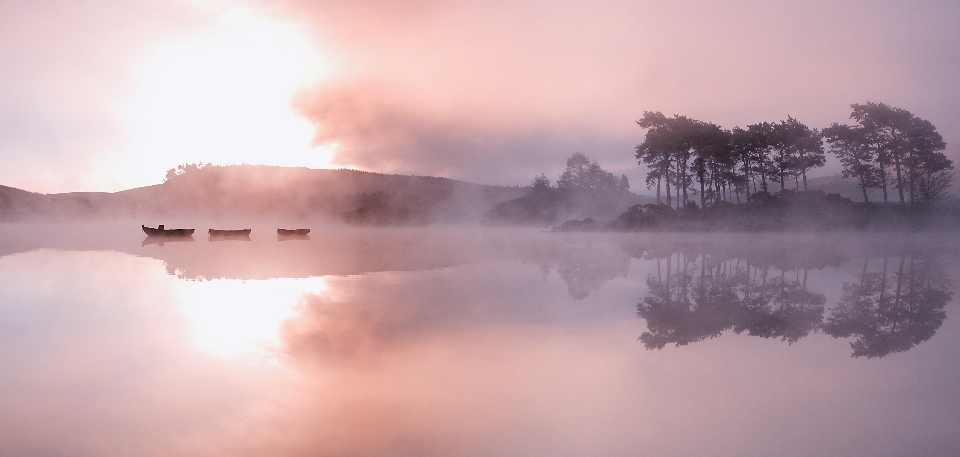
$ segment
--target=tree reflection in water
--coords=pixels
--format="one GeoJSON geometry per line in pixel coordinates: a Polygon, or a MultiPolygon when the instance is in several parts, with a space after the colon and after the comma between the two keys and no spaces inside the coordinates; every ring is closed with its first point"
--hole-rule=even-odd
{"type": "Polygon", "coordinates": [[[823,318],[825,296],[806,290],[807,270],[773,270],[772,265],[756,265],[743,258],[721,259],[705,254],[679,252],[657,260],[657,273],[649,275],[647,282],[650,292],[638,305],[638,315],[647,321],[648,331],[639,337],[647,348],[661,348],[668,344],[680,346],[716,336],[727,330],[767,338],[778,338],[791,343],[819,328],[823,318]],[[673,269],[674,257],[678,265],[677,270],[673,269]]]}
{"type": "Polygon", "coordinates": [[[618,247],[602,246],[578,246],[577,248],[566,251],[555,252],[539,257],[541,273],[545,277],[555,270],[566,285],[569,296],[577,300],[581,300],[598,291],[609,281],[619,278],[625,278],[629,273],[631,255],[618,247]]]}
{"type": "Polygon", "coordinates": [[[823,294],[807,289],[808,271],[839,265],[842,259],[835,253],[814,250],[799,256],[786,250],[768,252],[751,258],[686,247],[659,253],[646,252],[644,257],[656,260],[656,273],[649,274],[647,280],[648,292],[637,305],[638,316],[646,320],[648,330],[640,336],[640,341],[649,349],[660,349],[669,344],[680,346],[718,336],[727,330],[765,338],[776,338],[791,343],[820,330],[836,338],[857,338],[851,344],[854,357],[882,357],[891,353],[904,351],[932,337],[945,318],[944,307],[951,299],[950,285],[935,255],[930,252],[913,251],[869,257],[864,262],[859,283],[843,283],[843,296],[835,306],[825,313],[826,298],[823,294]],[[877,271],[872,271],[869,265],[876,265],[877,271]]]}
{"type": "Polygon", "coordinates": [[[824,332],[838,338],[855,336],[856,340],[851,343],[854,357],[882,357],[891,353],[906,351],[916,345],[931,338],[945,319],[944,307],[951,299],[950,285],[935,257],[929,256],[918,257],[902,254],[898,258],[883,257],[874,261],[882,263],[882,269],[878,272],[869,272],[870,258],[865,259],[859,283],[843,283],[843,296],[823,325],[824,332]]]}

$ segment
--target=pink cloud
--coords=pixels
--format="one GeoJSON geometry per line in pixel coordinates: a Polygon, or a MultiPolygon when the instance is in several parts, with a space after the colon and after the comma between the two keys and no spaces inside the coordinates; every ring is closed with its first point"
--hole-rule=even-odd
{"type": "MultiPolygon", "coordinates": [[[[787,5],[750,1],[718,4],[700,1],[664,2],[456,2],[324,2],[281,1],[282,6],[314,27],[317,40],[334,55],[338,66],[334,77],[305,92],[296,102],[301,112],[318,126],[317,142],[341,144],[338,162],[379,171],[435,173],[477,181],[496,181],[495,168],[505,169],[516,184],[558,162],[596,137],[608,140],[596,150],[580,150],[612,168],[633,166],[632,147],[643,135],[632,122],[644,109],[680,113],[716,122],[726,127],[795,116],[815,127],[846,121],[850,103],[879,100],[909,109],[940,126],[948,140],[960,138],[951,126],[959,100],[949,94],[957,64],[918,56],[917,50],[951,56],[960,45],[952,36],[947,4],[912,5],[814,2],[787,5]],[[555,149],[531,148],[531,138],[541,139],[555,149]],[[533,161],[514,158],[527,153],[537,156],[533,161]]],[[[639,182],[639,167],[634,167],[633,182],[639,182]]]]}

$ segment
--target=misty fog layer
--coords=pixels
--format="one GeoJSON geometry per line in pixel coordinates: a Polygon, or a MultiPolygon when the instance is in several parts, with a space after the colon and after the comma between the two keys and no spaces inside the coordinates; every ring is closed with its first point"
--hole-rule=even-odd
{"type": "Polygon", "coordinates": [[[457,227],[357,228],[315,225],[308,237],[283,241],[272,228],[254,224],[248,238],[219,240],[198,230],[193,237],[155,242],[127,226],[100,223],[69,227],[44,224],[0,225],[0,355],[0,454],[91,455],[635,455],[640,450],[659,455],[858,455],[953,454],[960,444],[952,432],[960,407],[952,392],[960,383],[960,365],[954,353],[960,334],[953,300],[960,246],[951,234],[845,234],[545,233],[536,230],[457,227]]]}

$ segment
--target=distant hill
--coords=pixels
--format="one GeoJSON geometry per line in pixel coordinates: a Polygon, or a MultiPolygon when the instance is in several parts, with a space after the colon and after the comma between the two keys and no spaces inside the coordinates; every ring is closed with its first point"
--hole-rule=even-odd
{"type": "Polygon", "coordinates": [[[254,165],[208,166],[175,176],[161,184],[111,193],[84,192],[43,195],[0,186],[0,221],[60,218],[113,218],[152,217],[178,220],[185,218],[241,218],[328,219],[363,225],[396,225],[478,221],[484,213],[499,203],[526,195],[530,188],[482,185],[444,178],[379,174],[353,170],[331,170],[254,165]]]}
{"type": "MultiPolygon", "coordinates": [[[[808,179],[808,190],[821,190],[825,193],[836,193],[855,202],[864,202],[863,195],[856,179],[850,178],[843,179],[840,174],[808,179]]],[[[882,190],[877,188],[869,188],[867,194],[870,202],[883,202],[883,197],[882,190]]],[[[899,198],[897,189],[891,184],[888,188],[888,200],[892,202],[898,202],[899,198]]],[[[953,198],[960,196],[960,182],[955,181],[951,193],[953,198]]],[[[779,185],[775,184],[769,188],[774,192],[779,189],[779,185]]]]}
{"type": "MultiPolygon", "coordinates": [[[[849,178],[844,179],[838,174],[821,177],[808,179],[808,189],[813,190],[822,190],[825,194],[835,193],[839,194],[843,197],[849,198],[855,202],[864,202],[862,191],[859,187],[856,179],[849,178]]],[[[869,188],[867,194],[871,202],[883,202],[883,197],[881,189],[869,188]]],[[[896,189],[891,189],[888,189],[888,198],[893,199],[895,198],[896,189]]],[[[771,192],[779,188],[777,184],[771,186],[771,192]]]]}
{"type": "Polygon", "coordinates": [[[40,206],[44,196],[41,194],[34,193],[10,187],[0,185],[0,221],[6,214],[16,214],[29,212],[33,211],[40,206]]]}

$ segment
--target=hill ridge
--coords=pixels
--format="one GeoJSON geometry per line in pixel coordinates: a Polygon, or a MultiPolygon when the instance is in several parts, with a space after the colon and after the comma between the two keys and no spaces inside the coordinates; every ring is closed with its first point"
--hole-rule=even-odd
{"type": "Polygon", "coordinates": [[[314,218],[345,221],[360,224],[384,225],[474,221],[498,203],[524,195],[527,188],[487,185],[443,177],[390,174],[350,169],[319,169],[265,165],[230,165],[226,166],[206,166],[189,170],[157,184],[111,192],[76,192],[40,194],[0,185],[0,221],[66,218],[189,217],[240,218],[244,217],[296,219],[314,218]]]}

